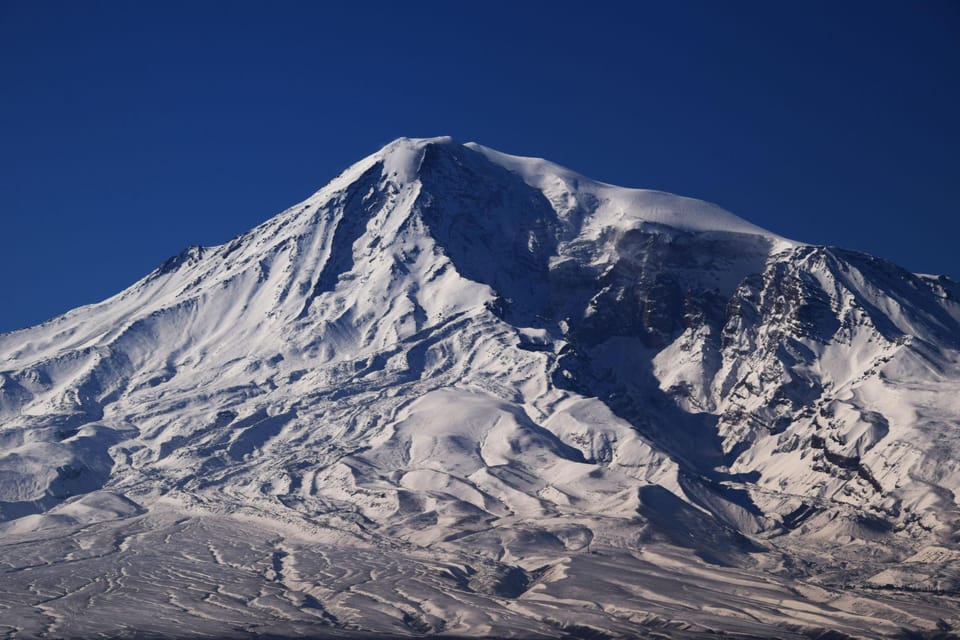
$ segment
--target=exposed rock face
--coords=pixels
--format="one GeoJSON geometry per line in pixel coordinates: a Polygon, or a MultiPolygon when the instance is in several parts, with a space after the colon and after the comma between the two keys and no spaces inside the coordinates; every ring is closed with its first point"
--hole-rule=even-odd
{"type": "Polygon", "coordinates": [[[960,284],[946,278],[915,275],[867,255],[786,241],[709,204],[663,193],[604,186],[544,161],[514,157],[447,139],[401,140],[358,163],[307,200],[221,247],[191,247],[116,297],[0,338],[0,510],[11,636],[117,634],[130,627],[149,633],[307,634],[634,635],[650,629],[683,638],[715,630],[765,637],[803,637],[819,628],[868,637],[957,625],[958,545],[960,463],[960,284]],[[120,613],[136,592],[157,619],[136,621],[120,613]],[[144,587],[145,567],[176,596],[144,587]],[[83,600],[83,576],[97,597],[83,600]],[[62,604],[42,604],[59,588],[62,604]],[[388,588],[356,586],[374,578],[388,588]]]}

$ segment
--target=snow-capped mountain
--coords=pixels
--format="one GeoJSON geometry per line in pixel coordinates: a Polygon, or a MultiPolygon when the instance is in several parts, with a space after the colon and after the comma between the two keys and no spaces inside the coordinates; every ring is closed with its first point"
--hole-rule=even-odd
{"type": "Polygon", "coordinates": [[[598,183],[554,164],[439,138],[398,140],[354,165],[308,199],[220,247],[190,247],[120,294],[28,329],[0,335],[0,556],[4,569],[0,627],[11,637],[207,633],[223,635],[414,635],[631,637],[654,630],[670,638],[722,632],[765,637],[808,637],[825,629],[862,638],[959,626],[960,519],[960,284],[947,278],[917,275],[871,256],[783,239],[706,202],[598,183]]]}

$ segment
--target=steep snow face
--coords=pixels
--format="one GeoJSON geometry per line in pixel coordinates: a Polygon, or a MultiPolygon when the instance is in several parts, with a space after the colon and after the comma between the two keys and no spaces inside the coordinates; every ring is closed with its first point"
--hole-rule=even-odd
{"type": "MultiPolygon", "coordinates": [[[[878,618],[915,629],[939,623],[905,595],[905,604],[824,592],[844,584],[948,590],[957,588],[955,531],[960,522],[955,496],[960,487],[960,285],[946,278],[914,275],[870,256],[786,241],[710,204],[664,193],[603,185],[546,161],[512,156],[447,138],[398,140],[351,167],[311,197],[221,247],[190,247],[121,294],[0,340],[0,529],[29,546],[42,530],[44,541],[103,531],[83,549],[124,537],[132,574],[150,555],[132,534],[151,524],[191,548],[192,526],[177,518],[246,517],[252,543],[223,537],[212,576],[246,564],[256,573],[261,550],[274,555],[263,580],[282,584],[291,603],[330,599],[322,623],[357,628],[351,610],[369,613],[369,631],[446,631],[459,634],[550,633],[574,621],[542,602],[568,602],[605,560],[582,555],[597,547],[616,560],[623,581],[666,580],[663,571],[726,580],[725,566],[752,573],[751,591],[805,598],[793,613],[742,600],[676,593],[676,608],[639,591],[591,617],[591,628],[636,635],[646,625],[670,626],[691,607],[713,612],[696,627],[769,636],[768,623],[876,634],[878,618]],[[451,581],[403,587],[440,594],[383,605],[382,595],[358,605],[345,595],[351,581],[327,573],[311,582],[282,558],[310,565],[309,540],[358,549],[371,567],[382,561],[370,546],[393,545],[405,559],[390,571],[422,573],[444,558],[451,581]],[[470,612],[449,628],[437,622],[468,599],[470,612]],[[542,603],[503,610],[501,599],[523,595],[542,603]],[[268,550],[281,522],[289,545],[268,550]]],[[[197,520],[196,533],[226,525],[197,520]]]]}

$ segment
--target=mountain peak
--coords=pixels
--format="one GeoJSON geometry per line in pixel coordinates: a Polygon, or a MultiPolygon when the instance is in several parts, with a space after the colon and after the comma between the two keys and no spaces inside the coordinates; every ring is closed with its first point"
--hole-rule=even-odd
{"type": "Polygon", "coordinates": [[[426,147],[434,145],[448,146],[459,145],[451,136],[442,136],[427,138],[414,138],[402,137],[392,141],[375,154],[384,164],[384,176],[401,183],[408,182],[415,179],[419,170],[426,147]]]}
{"type": "Polygon", "coordinates": [[[561,631],[639,638],[671,627],[679,610],[687,626],[756,637],[819,637],[822,625],[855,638],[896,634],[901,627],[960,623],[957,522],[960,395],[960,293],[950,281],[922,278],[858,254],[792,244],[711,204],[670,194],[605,185],[545,160],[514,156],[444,137],[397,140],[352,166],[312,197],[222,246],[188,249],[118,295],[36,327],[0,336],[0,539],[0,563],[9,567],[4,614],[30,635],[113,636],[128,593],[183,626],[161,636],[255,628],[268,616],[276,636],[298,637],[322,624],[350,633],[552,637],[561,631]],[[99,604],[79,616],[70,608],[93,597],[99,604]],[[678,584],[666,601],[656,589],[678,584]]]}
{"type": "Polygon", "coordinates": [[[561,218],[585,216],[584,221],[598,229],[613,229],[624,231],[641,226],[652,228],[660,227],[684,232],[707,233],[716,232],[761,236],[768,239],[779,249],[785,249],[799,244],[749,222],[712,203],[653,189],[629,188],[601,182],[545,159],[508,154],[474,142],[462,144],[449,135],[423,138],[398,138],[354,165],[330,185],[342,188],[378,163],[382,164],[382,179],[397,184],[409,184],[420,180],[423,159],[429,147],[445,148],[462,159],[473,156],[471,164],[475,166],[480,158],[492,165],[516,175],[529,186],[543,194],[561,218]]]}

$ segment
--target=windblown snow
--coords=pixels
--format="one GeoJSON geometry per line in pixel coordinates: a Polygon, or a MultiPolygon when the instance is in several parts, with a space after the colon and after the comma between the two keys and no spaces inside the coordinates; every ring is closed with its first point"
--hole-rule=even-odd
{"type": "Polygon", "coordinates": [[[719,634],[766,638],[935,636],[960,626],[960,508],[960,284],[945,277],[917,275],[865,254],[789,241],[704,202],[660,192],[603,185],[552,163],[436,138],[398,140],[352,166],[313,196],[222,246],[189,248],[116,296],[0,339],[0,630],[7,637],[394,637],[436,635],[475,637],[696,638],[719,634]]]}

